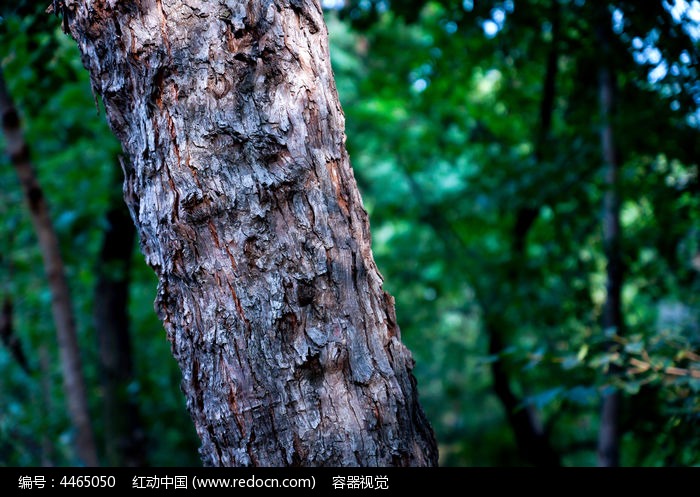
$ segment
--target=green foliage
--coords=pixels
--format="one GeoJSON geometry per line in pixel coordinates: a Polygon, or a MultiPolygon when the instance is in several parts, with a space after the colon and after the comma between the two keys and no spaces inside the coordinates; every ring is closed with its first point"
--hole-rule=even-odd
{"type": "Polygon", "coordinates": [[[594,465],[601,393],[612,387],[622,389],[626,406],[622,418],[624,464],[696,465],[700,459],[684,446],[696,426],[694,366],[686,364],[697,348],[697,182],[697,86],[688,81],[696,75],[697,47],[660,3],[644,8],[633,2],[619,2],[608,19],[617,19],[614,53],[618,86],[615,135],[623,162],[622,194],[623,258],[626,267],[623,301],[626,330],[601,330],[600,318],[605,297],[606,264],[601,235],[604,186],[600,153],[595,6],[580,2],[442,2],[385,2],[350,2],[342,16],[328,15],[335,72],[347,120],[348,147],[372,222],[375,255],[389,291],[395,295],[403,336],[414,354],[421,395],[441,445],[442,464],[458,466],[528,464],[518,456],[502,404],[493,396],[491,367],[498,361],[509,371],[511,391],[521,400],[518,408],[535,410],[565,465],[594,465]],[[639,63],[641,51],[653,49],[638,40],[655,39],[660,52],[678,67],[656,82],[647,77],[658,66],[639,63]],[[556,69],[549,124],[543,122],[548,57],[555,53],[556,69]],[[500,353],[489,353],[488,342],[495,328],[506,342],[500,353]],[[534,212],[534,222],[519,240],[521,215],[534,212]],[[670,344],[664,322],[684,335],[685,341],[670,344]],[[648,370],[631,374],[640,356],[652,359],[648,370]],[[668,305],[685,317],[680,321],[669,315],[668,305]]]}
{"type": "MultiPolygon", "coordinates": [[[[592,2],[546,0],[478,2],[456,0],[391,2],[349,1],[345,10],[327,12],[333,69],[346,118],[348,149],[372,224],[374,252],[389,292],[395,296],[402,337],[414,354],[421,401],[437,433],[443,466],[528,466],[493,380],[495,366],[503,366],[518,410],[536,414],[564,465],[594,465],[601,394],[615,388],[623,393],[623,465],[698,466],[699,327],[700,211],[698,192],[698,43],[687,35],[698,27],[689,16],[679,23],[663,2],[615,2],[610,10],[617,89],[614,128],[622,165],[621,200],[624,329],[602,330],[600,319],[605,298],[606,260],[602,245],[601,213],[605,191],[599,133],[596,27],[600,24],[592,2]],[[552,101],[547,105],[547,76],[554,69],[552,101]],[[496,333],[503,346],[490,349],[496,333]]],[[[4,14],[0,27],[0,61],[24,122],[26,137],[60,237],[74,299],[96,430],[103,432],[92,304],[96,265],[110,199],[121,192],[113,186],[119,148],[92,93],[74,43],[61,32],[58,20],[35,13],[20,1],[21,9],[4,14]]],[[[0,351],[0,460],[6,465],[71,464],[72,457],[48,293],[40,255],[15,174],[6,157],[0,161],[0,273],[3,293],[15,303],[14,329],[29,357],[32,374],[26,375],[4,347],[0,351]]],[[[198,465],[196,437],[178,389],[180,375],[152,306],[156,279],[135,249],[130,308],[137,378],[128,390],[138,402],[148,430],[150,465],[198,465]]]]}

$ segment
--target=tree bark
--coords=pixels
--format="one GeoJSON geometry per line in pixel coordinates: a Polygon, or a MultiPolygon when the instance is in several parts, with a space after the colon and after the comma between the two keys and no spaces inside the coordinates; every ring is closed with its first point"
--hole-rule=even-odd
{"type": "Polygon", "coordinates": [[[317,0],[268,0],[195,2],[148,0],[130,2],[65,0],[55,6],[79,46],[96,94],[103,96],[107,117],[129,160],[125,162],[125,198],[139,232],[142,252],[160,280],[155,305],[183,375],[182,387],[201,443],[200,454],[206,466],[436,466],[437,448],[433,433],[419,403],[411,353],[402,343],[391,296],[382,290],[382,281],[371,252],[369,225],[345,149],[344,120],[331,70],[323,12],[317,0]]]}
{"type": "Polygon", "coordinates": [[[51,308],[56,329],[62,368],[65,393],[70,417],[76,431],[75,447],[77,456],[85,466],[98,466],[98,460],[87,399],[87,392],[83,375],[74,316],[68,283],[65,274],[58,238],[54,230],[47,203],[31,162],[29,148],[25,141],[21,130],[19,115],[7,90],[2,72],[0,69],[0,114],[8,152],[22,185],[37,236],[51,293],[51,308]]]}

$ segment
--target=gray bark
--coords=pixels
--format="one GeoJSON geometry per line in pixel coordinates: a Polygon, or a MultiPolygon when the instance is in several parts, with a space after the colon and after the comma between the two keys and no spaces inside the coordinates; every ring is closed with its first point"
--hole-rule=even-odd
{"type": "Polygon", "coordinates": [[[391,297],[382,290],[382,280],[372,256],[369,225],[345,149],[344,120],[332,75],[323,13],[317,0],[173,1],[146,0],[133,2],[67,0],[56,6],[80,49],[96,93],[104,99],[108,121],[125,150],[125,198],[139,232],[142,252],[160,280],[155,306],[183,375],[182,388],[201,443],[200,455],[207,466],[421,466],[438,464],[434,434],[419,404],[411,354],[402,343],[391,297]]]}

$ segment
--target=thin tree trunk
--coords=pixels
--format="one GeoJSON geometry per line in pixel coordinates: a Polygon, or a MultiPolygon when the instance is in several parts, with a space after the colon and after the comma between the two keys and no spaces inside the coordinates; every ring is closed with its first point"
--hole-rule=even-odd
{"type": "MultiPolygon", "coordinates": [[[[514,394],[510,385],[510,376],[502,359],[491,363],[495,391],[507,412],[519,448],[523,457],[537,467],[557,467],[561,465],[561,458],[552,445],[548,432],[542,424],[537,412],[533,407],[521,408],[521,400],[514,394]]],[[[558,2],[554,0],[551,5],[552,38],[545,67],[539,113],[539,121],[534,142],[534,156],[536,164],[540,164],[549,157],[547,148],[551,131],[551,125],[554,111],[559,58],[560,28],[561,19],[558,2]]],[[[527,256],[526,252],[528,235],[540,212],[540,206],[522,205],[517,209],[511,237],[511,256],[507,263],[506,272],[513,288],[517,290],[523,286],[525,277],[523,271],[527,256]]],[[[486,323],[490,338],[489,342],[490,354],[500,354],[506,345],[500,310],[498,314],[487,318],[486,323]]],[[[509,288],[510,284],[503,287],[509,288]]]]}
{"type": "MultiPolygon", "coordinates": [[[[46,412],[52,412],[55,407],[51,393],[51,358],[46,346],[47,345],[41,344],[38,351],[41,390],[40,397],[41,401],[46,412]]],[[[44,467],[51,467],[55,466],[54,459],[55,457],[54,444],[46,432],[41,434],[41,465],[44,467]]]]}
{"type": "Polygon", "coordinates": [[[108,212],[102,247],[96,270],[98,279],[95,289],[95,299],[94,316],[97,333],[102,385],[105,428],[105,461],[109,466],[140,467],[146,464],[145,430],[142,425],[138,405],[129,389],[134,377],[128,308],[128,299],[131,263],[134,250],[135,232],[133,223],[121,196],[114,196],[108,212]]]}
{"type": "MultiPolygon", "coordinates": [[[[561,466],[560,456],[552,446],[549,435],[540,421],[538,414],[535,409],[530,406],[522,406],[522,400],[513,391],[511,384],[511,375],[502,360],[504,359],[500,358],[491,364],[494,392],[501,402],[514,435],[518,449],[522,458],[530,464],[536,467],[557,467],[561,466]]],[[[505,348],[505,344],[501,341],[504,326],[496,315],[485,316],[485,327],[489,335],[489,355],[500,355],[505,348]]]]}
{"type": "MultiPolygon", "coordinates": [[[[522,400],[515,395],[511,386],[511,378],[506,363],[501,359],[491,363],[494,391],[503,405],[520,451],[525,460],[538,467],[557,467],[561,465],[560,456],[552,445],[549,435],[539,419],[538,413],[532,408],[521,408],[522,400]]],[[[535,145],[534,157],[537,164],[542,163],[548,156],[547,149],[555,103],[559,53],[560,21],[559,3],[553,0],[551,7],[552,38],[544,74],[537,131],[533,141],[535,145]]],[[[524,282],[523,267],[526,261],[527,237],[539,214],[539,206],[522,205],[517,208],[512,229],[510,257],[506,264],[505,271],[509,282],[501,288],[521,288],[524,282]]],[[[502,304],[493,309],[485,305],[485,327],[489,336],[489,354],[493,355],[500,354],[506,347],[506,331],[510,326],[504,322],[502,304]]],[[[500,300],[507,303],[510,299],[510,295],[505,295],[500,300]]]]}
{"type": "MultiPolygon", "coordinates": [[[[515,394],[511,385],[512,377],[503,359],[490,362],[494,392],[501,403],[514,436],[520,454],[524,461],[537,467],[557,467],[561,465],[560,456],[552,446],[549,436],[533,408],[522,408],[522,399],[515,394]]],[[[560,17],[557,3],[553,1],[552,10],[553,39],[547,58],[540,108],[534,155],[538,164],[544,160],[546,146],[550,131],[556,93],[556,82],[558,70],[558,50],[560,17]]],[[[494,299],[493,289],[481,290],[477,288],[477,297],[484,312],[484,329],[488,336],[488,351],[490,355],[499,355],[507,346],[507,332],[514,326],[503,319],[503,302],[510,301],[510,295],[506,293],[494,299]]],[[[539,207],[521,206],[516,210],[511,239],[511,257],[506,261],[504,274],[516,289],[522,284],[522,267],[526,256],[527,236],[539,213],[539,207]]],[[[428,207],[423,218],[447,245],[453,257],[463,257],[466,246],[441,210],[428,207]]],[[[408,170],[403,170],[413,192],[419,203],[424,196],[419,185],[408,170]]]]}
{"type": "Polygon", "coordinates": [[[0,310],[0,339],[15,360],[25,373],[32,374],[20,340],[15,333],[13,319],[13,302],[8,294],[2,300],[2,304],[0,310]]]}
{"type": "Polygon", "coordinates": [[[20,179],[30,211],[31,216],[38,239],[51,292],[51,306],[56,329],[63,375],[64,386],[70,417],[76,431],[75,447],[77,456],[85,466],[98,466],[98,460],[88,407],[86,388],[83,375],[76,330],[69,288],[66,278],[58,239],[54,231],[47,204],[30,161],[29,146],[25,143],[20,126],[20,119],[7,90],[2,72],[0,69],[0,114],[8,153],[20,179]]]}
{"type": "Polygon", "coordinates": [[[104,100],[108,119],[130,160],[125,166],[125,197],[139,231],[142,252],[160,280],[155,304],[182,372],[187,405],[202,443],[200,453],[205,466],[321,466],[421,466],[438,464],[434,434],[419,404],[411,354],[401,342],[392,297],[385,293],[371,252],[369,226],[345,149],[344,120],[331,70],[325,22],[318,0],[176,2],[153,0],[122,2],[66,0],[55,4],[79,46],[95,90],[104,100]]]}
{"type": "MultiPolygon", "coordinates": [[[[610,15],[608,14],[598,23],[597,34],[602,56],[602,63],[599,68],[599,94],[601,125],[600,131],[605,187],[603,206],[603,238],[604,250],[607,261],[606,298],[604,305],[601,324],[604,331],[612,330],[615,334],[622,334],[624,326],[622,313],[621,298],[623,279],[623,266],[621,256],[621,239],[619,185],[620,166],[614,142],[614,135],[611,119],[614,109],[615,77],[610,58],[610,15]]],[[[604,393],[602,402],[598,446],[598,465],[604,467],[615,467],[620,465],[620,413],[621,395],[618,389],[614,389],[604,393]]]]}
{"type": "MultiPolygon", "coordinates": [[[[540,422],[536,412],[530,408],[522,408],[522,399],[515,394],[511,385],[512,378],[508,367],[500,357],[490,364],[493,381],[493,390],[503,407],[509,425],[513,432],[518,450],[524,461],[536,467],[557,467],[561,465],[560,457],[552,446],[548,434],[540,422]]],[[[490,288],[485,289],[475,287],[477,299],[483,311],[483,324],[488,337],[488,353],[493,356],[500,355],[507,346],[506,333],[514,327],[503,318],[502,303],[508,301],[509,295],[505,293],[494,298],[495,292],[490,288]]],[[[456,259],[464,258],[469,249],[460,236],[440,209],[428,207],[423,219],[446,245],[449,256],[456,259]]],[[[535,217],[526,224],[515,224],[512,245],[524,249],[526,237],[535,217]]],[[[511,278],[515,278],[518,271],[515,265],[522,263],[524,254],[514,250],[513,255],[518,254],[518,259],[512,258],[506,263],[506,274],[511,278]]],[[[411,186],[412,193],[420,201],[424,196],[419,184],[408,170],[404,170],[406,178],[411,186]]],[[[470,260],[478,260],[472,253],[470,260]]],[[[519,220],[519,214],[524,211],[520,209],[516,216],[519,220]]],[[[531,210],[535,215],[537,210],[531,210]]]]}

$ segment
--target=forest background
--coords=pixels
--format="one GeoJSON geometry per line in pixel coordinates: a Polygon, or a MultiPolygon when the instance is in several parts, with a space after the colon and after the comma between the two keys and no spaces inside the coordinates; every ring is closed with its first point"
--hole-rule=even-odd
{"type": "MultiPolygon", "coordinates": [[[[374,253],[388,292],[394,295],[403,339],[413,354],[421,402],[435,430],[443,466],[593,466],[601,463],[597,452],[607,433],[615,432],[620,466],[690,466],[700,464],[700,321],[700,195],[698,171],[700,1],[653,1],[515,0],[502,2],[349,0],[325,3],[333,68],[346,119],[347,146],[372,227],[374,253]],[[611,398],[618,399],[618,410],[605,409],[611,398]]],[[[75,317],[92,420],[103,465],[198,466],[198,441],[179,389],[180,373],[153,307],[157,280],[144,261],[122,198],[119,147],[92,92],[75,43],[62,31],[60,19],[45,12],[45,6],[23,1],[1,4],[0,61],[7,89],[22,118],[22,129],[59,241],[75,317]]],[[[44,262],[17,173],[6,153],[0,159],[0,406],[0,466],[72,465],[76,462],[44,262]]]]}

